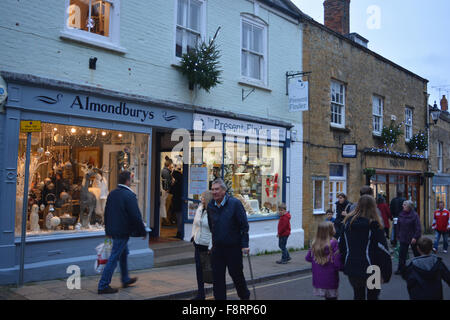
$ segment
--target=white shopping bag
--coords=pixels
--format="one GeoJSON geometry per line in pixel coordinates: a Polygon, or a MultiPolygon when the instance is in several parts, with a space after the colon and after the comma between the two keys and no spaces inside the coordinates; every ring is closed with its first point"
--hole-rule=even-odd
{"type": "Polygon", "coordinates": [[[97,273],[102,273],[103,270],[110,256],[112,248],[112,244],[111,239],[106,238],[104,242],[104,243],[99,244],[96,248],[97,256],[97,260],[95,261],[94,268],[97,273]]]}

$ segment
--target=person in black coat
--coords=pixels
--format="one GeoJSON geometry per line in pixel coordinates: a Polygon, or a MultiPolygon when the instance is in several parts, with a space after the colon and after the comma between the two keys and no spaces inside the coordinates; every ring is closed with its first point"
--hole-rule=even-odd
{"type": "Polygon", "coordinates": [[[391,244],[394,246],[398,245],[397,244],[397,237],[398,227],[397,222],[399,214],[402,212],[403,208],[403,204],[406,200],[403,196],[403,192],[399,191],[397,193],[397,197],[393,198],[390,203],[390,209],[392,217],[392,219],[394,222],[392,229],[391,244]]]}
{"type": "Polygon", "coordinates": [[[380,282],[386,283],[390,280],[392,273],[392,264],[391,257],[387,248],[387,243],[376,207],[375,199],[369,195],[363,195],[359,200],[356,209],[344,219],[344,230],[343,234],[339,240],[339,249],[343,260],[344,272],[348,277],[351,284],[354,290],[354,300],[365,300],[367,295],[367,300],[377,300],[381,290],[377,288],[371,289],[367,288],[367,281],[370,275],[368,268],[370,266],[377,266],[380,268],[381,276],[380,282]]]}
{"type": "Polygon", "coordinates": [[[170,189],[170,193],[172,194],[172,212],[174,212],[176,216],[177,224],[177,233],[175,237],[182,240],[183,228],[184,227],[183,220],[183,182],[182,165],[178,164],[172,174],[173,179],[173,183],[170,189]]]}
{"type": "Polygon", "coordinates": [[[237,199],[226,194],[227,187],[222,179],[216,179],[212,185],[212,192],[213,198],[208,205],[208,222],[212,235],[212,253],[211,260],[213,272],[213,292],[215,300],[226,300],[226,284],[225,273],[227,268],[230,275],[233,281],[238,295],[241,300],[248,300],[250,295],[243,272],[243,254],[249,254],[249,227],[246,212],[241,202],[237,199]]]}
{"type": "Polygon", "coordinates": [[[340,193],[336,196],[338,197],[338,201],[335,203],[336,207],[336,217],[334,223],[335,228],[336,232],[335,238],[338,239],[341,235],[343,231],[343,221],[345,218],[350,212],[350,210],[352,203],[348,201],[347,197],[344,193],[340,193]]]}
{"type": "Polygon", "coordinates": [[[132,177],[130,171],[124,171],[119,174],[118,183],[118,188],[109,193],[106,204],[104,218],[106,236],[113,239],[113,244],[110,256],[102,274],[98,287],[98,294],[104,294],[115,293],[119,290],[110,287],[111,279],[118,262],[120,263],[122,287],[126,288],[137,281],[137,278],[130,278],[128,274],[127,257],[129,252],[127,244],[130,237],[141,237],[146,238],[147,232],[142,219],[142,215],[139,209],[136,194],[130,189],[132,177]]]}
{"type": "Polygon", "coordinates": [[[422,236],[417,242],[418,244],[418,250],[421,255],[420,257],[413,258],[409,264],[402,271],[402,277],[407,283],[408,292],[411,300],[443,300],[443,294],[442,279],[450,286],[450,273],[445,264],[443,263],[441,258],[431,254],[433,243],[431,239],[422,236]]]}

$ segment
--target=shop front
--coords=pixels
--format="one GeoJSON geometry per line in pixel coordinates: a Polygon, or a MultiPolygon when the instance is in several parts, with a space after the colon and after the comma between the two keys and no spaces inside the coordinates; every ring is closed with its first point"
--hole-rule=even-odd
{"type": "Polygon", "coordinates": [[[266,124],[201,114],[194,114],[194,129],[193,138],[190,144],[189,167],[187,222],[184,229],[185,240],[189,240],[194,216],[199,203],[201,192],[210,189],[212,182],[217,178],[222,178],[228,186],[228,193],[241,201],[246,211],[250,227],[250,245],[251,253],[278,250],[276,239],[278,216],[278,205],[282,202],[286,202],[286,151],[289,146],[287,135],[287,128],[266,124]]]}
{"type": "MultiPolygon", "coordinates": [[[[45,86],[33,83],[8,81],[9,96],[2,119],[4,124],[3,168],[5,168],[0,187],[1,192],[2,210],[0,245],[0,284],[16,282],[19,269],[23,204],[24,193],[28,195],[25,256],[25,282],[68,277],[67,266],[74,265],[80,267],[82,275],[94,274],[95,247],[105,239],[103,220],[106,199],[110,191],[116,188],[118,175],[123,169],[133,172],[132,190],[136,193],[143,220],[150,233],[152,198],[152,136],[156,130],[181,128],[192,129],[192,112],[155,106],[141,98],[64,83],[53,83],[45,86]],[[25,186],[25,165],[27,134],[20,132],[20,122],[27,120],[38,120],[42,123],[40,132],[32,132],[28,186],[25,186]]],[[[151,268],[153,264],[153,252],[148,245],[148,240],[132,237],[129,244],[129,269],[151,268]]]]}

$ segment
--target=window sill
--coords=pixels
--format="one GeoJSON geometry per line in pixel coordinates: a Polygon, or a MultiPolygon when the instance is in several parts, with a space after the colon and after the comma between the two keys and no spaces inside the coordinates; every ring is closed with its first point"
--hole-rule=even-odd
{"type": "Polygon", "coordinates": [[[323,211],[313,211],[313,215],[325,215],[326,213],[326,212],[322,210],[323,211]]]}
{"type": "Polygon", "coordinates": [[[259,83],[253,82],[244,78],[241,78],[239,82],[238,80],[238,84],[241,85],[255,88],[263,90],[268,92],[272,92],[272,90],[268,87],[262,83],[259,83]]]}
{"type": "Polygon", "coordinates": [[[335,131],[343,132],[344,133],[350,133],[351,131],[351,130],[343,126],[333,125],[335,124],[330,124],[330,130],[335,131]]]}
{"type": "Polygon", "coordinates": [[[60,38],[64,39],[65,40],[69,40],[78,42],[98,47],[119,53],[124,54],[126,54],[128,51],[124,48],[120,46],[104,41],[100,41],[87,37],[85,37],[71,33],[67,31],[61,31],[60,34],[60,38]]]}
{"type": "Polygon", "coordinates": [[[377,132],[372,132],[372,136],[375,138],[381,138],[381,133],[377,132]]]}

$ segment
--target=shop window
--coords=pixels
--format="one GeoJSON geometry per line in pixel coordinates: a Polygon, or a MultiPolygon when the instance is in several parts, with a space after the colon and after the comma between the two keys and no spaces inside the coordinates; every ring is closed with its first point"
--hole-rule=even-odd
{"type": "Polygon", "coordinates": [[[331,81],[331,125],[339,127],[345,127],[345,85],[339,82],[335,81],[331,81]]]}
{"type": "Polygon", "coordinates": [[[325,212],[324,204],[325,192],[325,180],[319,179],[313,179],[312,183],[313,187],[313,213],[316,214],[324,214],[325,212]]]}
{"type": "Polygon", "coordinates": [[[435,186],[433,187],[435,194],[435,200],[436,198],[435,208],[438,208],[439,206],[439,202],[442,201],[444,202],[444,208],[448,208],[448,201],[447,203],[448,197],[447,186],[435,186]]]}
{"type": "Polygon", "coordinates": [[[183,54],[184,54],[195,48],[200,41],[204,36],[205,5],[204,1],[196,0],[177,0],[176,29],[176,40],[175,53],[176,57],[181,58],[183,54]]]}
{"type": "MultiPolygon", "coordinates": [[[[30,164],[29,195],[27,227],[27,236],[61,233],[88,232],[104,230],[104,210],[108,193],[117,187],[120,170],[130,170],[133,175],[131,189],[136,193],[140,210],[145,222],[147,212],[148,174],[147,170],[149,136],[145,134],[81,127],[42,123],[42,132],[32,134],[30,164]]],[[[26,135],[21,133],[19,143],[16,198],[16,235],[20,235],[21,231],[22,203],[24,186],[26,135]]]]}
{"type": "Polygon", "coordinates": [[[250,18],[251,17],[242,17],[241,22],[241,28],[242,32],[241,41],[241,74],[244,79],[251,81],[256,80],[265,85],[266,81],[267,41],[267,26],[263,23],[250,18]]]}
{"type": "Polygon", "coordinates": [[[382,98],[378,96],[373,96],[372,109],[373,107],[373,133],[376,135],[381,135],[381,133],[383,126],[383,105],[384,103],[382,98]]]}

